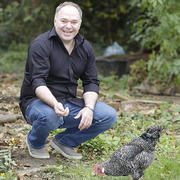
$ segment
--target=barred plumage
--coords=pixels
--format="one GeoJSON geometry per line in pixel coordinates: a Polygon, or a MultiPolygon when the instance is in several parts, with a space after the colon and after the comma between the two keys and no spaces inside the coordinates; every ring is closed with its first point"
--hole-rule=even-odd
{"type": "Polygon", "coordinates": [[[120,148],[113,153],[110,159],[100,164],[96,164],[94,167],[95,173],[100,175],[104,174],[112,176],[126,176],[131,175],[133,178],[133,180],[137,180],[144,175],[144,171],[153,161],[155,153],[155,149],[156,143],[160,137],[162,133],[163,129],[161,126],[151,126],[151,127],[147,129],[147,131],[142,134],[142,135],[130,142],[125,144],[120,148]]]}

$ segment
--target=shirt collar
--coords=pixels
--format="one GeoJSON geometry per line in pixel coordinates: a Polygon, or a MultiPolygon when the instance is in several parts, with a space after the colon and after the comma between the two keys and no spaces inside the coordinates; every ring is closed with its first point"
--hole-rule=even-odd
{"type": "MultiPolygon", "coordinates": [[[[83,36],[79,33],[75,36],[75,41],[77,46],[84,42],[84,40],[83,36]]],[[[50,31],[48,38],[50,39],[52,37],[58,37],[58,36],[56,32],[55,27],[53,27],[50,31]]]]}
{"type": "Polygon", "coordinates": [[[77,43],[75,43],[77,46],[84,42],[84,40],[83,36],[79,33],[75,36],[75,42],[77,43]]]}
{"type": "Polygon", "coordinates": [[[57,36],[57,34],[55,30],[55,27],[53,27],[50,31],[48,38],[50,39],[51,37],[56,36],[57,36]]]}

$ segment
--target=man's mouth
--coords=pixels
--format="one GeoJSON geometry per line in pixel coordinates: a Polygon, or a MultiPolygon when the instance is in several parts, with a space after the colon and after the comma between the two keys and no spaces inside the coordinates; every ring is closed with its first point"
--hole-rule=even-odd
{"type": "Polygon", "coordinates": [[[62,32],[66,35],[71,35],[72,33],[72,31],[64,31],[62,32]]]}

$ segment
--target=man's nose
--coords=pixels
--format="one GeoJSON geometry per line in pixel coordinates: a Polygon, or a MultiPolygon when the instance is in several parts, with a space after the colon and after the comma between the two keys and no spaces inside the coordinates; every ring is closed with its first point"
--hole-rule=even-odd
{"type": "Polygon", "coordinates": [[[72,27],[71,22],[67,22],[66,27],[71,27],[71,25],[72,27]]]}

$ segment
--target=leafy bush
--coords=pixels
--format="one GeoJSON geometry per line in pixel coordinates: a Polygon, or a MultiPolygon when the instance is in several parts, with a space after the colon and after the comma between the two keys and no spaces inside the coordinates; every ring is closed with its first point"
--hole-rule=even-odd
{"type": "Polygon", "coordinates": [[[137,61],[130,66],[130,73],[131,79],[130,77],[129,85],[132,86],[140,83],[145,80],[148,74],[147,66],[147,62],[143,61],[145,60],[140,60],[138,61],[137,61]]]}
{"type": "Polygon", "coordinates": [[[180,57],[177,57],[173,59],[172,57],[168,57],[162,54],[158,55],[156,55],[153,53],[149,62],[148,63],[148,79],[152,81],[152,82],[156,84],[160,84],[165,87],[167,87],[171,85],[174,85],[180,88],[180,80],[179,76],[180,72],[180,57]]]}
{"type": "Polygon", "coordinates": [[[135,22],[133,26],[134,30],[134,35],[133,33],[132,38],[140,42],[142,48],[148,48],[150,49],[159,47],[161,53],[162,53],[168,56],[172,56],[177,55],[179,47],[180,47],[180,15],[179,10],[180,12],[180,5],[178,1],[179,0],[170,0],[172,1],[164,0],[141,0],[143,1],[136,0],[132,0],[133,7],[139,8],[137,9],[141,12],[139,12],[139,16],[137,16],[137,22],[135,22]]]}
{"type": "Polygon", "coordinates": [[[134,33],[131,37],[136,41],[140,42],[142,49],[151,49],[149,50],[155,49],[151,56],[150,60],[148,64],[148,79],[155,83],[159,83],[166,86],[173,83],[179,87],[180,82],[178,76],[180,72],[180,22],[180,4],[178,0],[141,0],[143,1],[136,0],[132,0],[132,8],[138,8],[139,14],[136,22],[135,22],[133,27],[134,33]]]}

